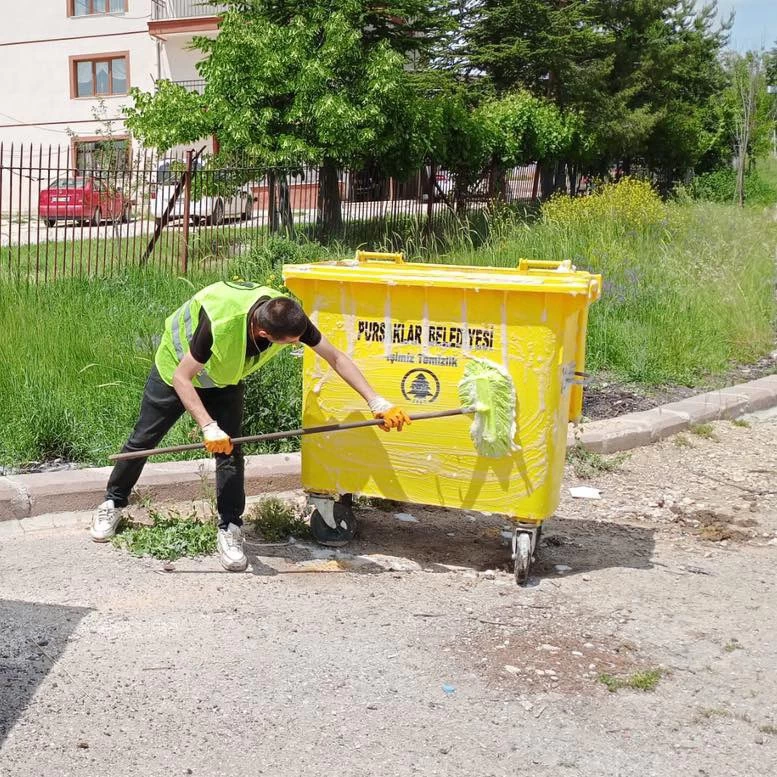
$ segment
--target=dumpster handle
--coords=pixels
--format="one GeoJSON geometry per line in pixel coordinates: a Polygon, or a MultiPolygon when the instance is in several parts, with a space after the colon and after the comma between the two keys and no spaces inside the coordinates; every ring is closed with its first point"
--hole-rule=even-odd
{"type": "Polygon", "coordinates": [[[358,262],[363,263],[371,260],[386,261],[393,261],[398,264],[404,263],[404,256],[402,252],[393,253],[385,252],[378,252],[357,250],[355,253],[355,258],[358,262]]]}
{"type": "MultiPolygon", "coordinates": [[[[356,422],[330,424],[315,427],[303,428],[257,435],[232,438],[232,442],[236,444],[274,440],[305,435],[382,425],[383,421],[380,417],[356,422]]],[[[115,454],[108,457],[112,461],[116,461],[143,458],[155,455],[203,449],[205,443],[194,443],[181,445],[115,454]]],[[[476,407],[472,406],[412,415],[409,416],[412,421],[471,414],[476,413],[476,407]]]]}
{"type": "Polygon", "coordinates": [[[574,269],[570,260],[556,261],[558,260],[536,260],[523,258],[519,260],[518,269],[521,272],[527,272],[534,269],[559,270],[560,269],[570,271],[574,269]]]}

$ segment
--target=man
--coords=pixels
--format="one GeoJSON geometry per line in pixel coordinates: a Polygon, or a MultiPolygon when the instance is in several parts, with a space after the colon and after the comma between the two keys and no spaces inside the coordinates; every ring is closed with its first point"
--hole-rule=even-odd
{"type": "MultiPolygon", "coordinates": [[[[186,410],[201,428],[206,449],[216,456],[216,483],[218,516],[218,548],[221,564],[229,571],[244,571],[248,563],[243,551],[242,516],[245,507],[244,460],[241,446],[233,446],[231,438],[241,436],[245,379],[279,353],[284,346],[299,342],[314,349],[344,381],[363,397],[374,416],[383,420],[381,430],[401,429],[411,422],[405,411],[377,395],[352,360],[328,342],[296,302],[271,288],[251,283],[218,282],[201,290],[169,316],[143,396],[138,421],[122,452],[154,448],[186,410]]],[[[93,541],[104,542],[113,536],[146,460],[142,458],[117,462],[109,478],[104,502],[95,510],[90,531],[93,541]]]]}

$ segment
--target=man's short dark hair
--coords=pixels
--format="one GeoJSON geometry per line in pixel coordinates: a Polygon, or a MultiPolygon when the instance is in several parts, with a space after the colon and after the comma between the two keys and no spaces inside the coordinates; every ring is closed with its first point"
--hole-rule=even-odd
{"type": "Polygon", "coordinates": [[[259,306],[254,315],[254,323],[274,338],[299,337],[305,332],[308,324],[308,318],[299,304],[295,301],[287,297],[276,297],[259,306]]]}

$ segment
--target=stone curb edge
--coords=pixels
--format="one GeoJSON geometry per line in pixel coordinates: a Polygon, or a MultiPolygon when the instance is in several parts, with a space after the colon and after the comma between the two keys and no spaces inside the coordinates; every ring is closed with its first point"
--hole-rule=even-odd
{"type": "MultiPolygon", "coordinates": [[[[45,514],[91,509],[102,501],[111,467],[99,467],[0,477],[0,522],[45,514]]],[[[136,490],[142,496],[165,502],[209,499],[213,495],[214,460],[209,458],[202,460],[146,464],[136,490]]],[[[274,493],[300,489],[301,459],[299,453],[245,456],[246,493],[274,493]]]]}
{"type": "Polygon", "coordinates": [[[567,439],[568,446],[579,443],[590,452],[607,454],[628,450],[655,442],[697,425],[716,420],[736,418],[746,414],[768,409],[777,405],[777,373],[746,383],[701,394],[645,411],[626,414],[615,418],[587,423],[575,429],[570,429],[567,439]]]}
{"type": "MultiPolygon", "coordinates": [[[[580,442],[587,451],[608,454],[631,449],[652,443],[699,424],[715,420],[728,419],[777,406],[777,374],[738,385],[702,394],[645,411],[589,423],[568,432],[567,446],[580,442]]],[[[0,477],[0,521],[28,518],[48,513],[91,509],[101,501],[111,467],[58,471],[36,474],[0,477]]],[[[199,461],[148,463],[138,484],[138,492],[157,501],[185,501],[209,498],[212,487],[214,467],[212,458],[199,461]]],[[[246,456],[246,493],[270,493],[295,490],[301,487],[301,459],[299,453],[246,456]]]]}

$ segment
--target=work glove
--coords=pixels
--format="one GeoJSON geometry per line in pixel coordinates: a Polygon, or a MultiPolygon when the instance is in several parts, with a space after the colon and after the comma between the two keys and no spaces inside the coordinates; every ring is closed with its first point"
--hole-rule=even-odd
{"type": "Polygon", "coordinates": [[[383,424],[378,427],[387,432],[393,429],[401,430],[405,424],[410,425],[411,420],[405,411],[401,408],[388,402],[387,400],[379,396],[375,396],[368,404],[375,417],[383,420],[383,424]]]}
{"type": "Polygon", "coordinates": [[[229,436],[221,430],[217,423],[213,421],[202,428],[205,448],[212,454],[231,454],[233,450],[233,444],[229,436]]]}

